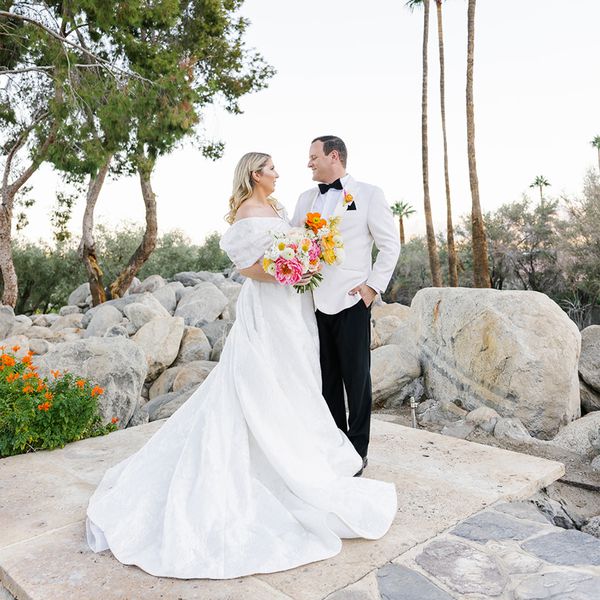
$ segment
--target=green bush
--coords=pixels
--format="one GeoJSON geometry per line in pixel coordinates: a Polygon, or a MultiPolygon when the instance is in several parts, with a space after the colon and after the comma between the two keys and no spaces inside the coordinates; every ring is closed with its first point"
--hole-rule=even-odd
{"type": "MultiPolygon", "coordinates": [[[[116,430],[117,419],[113,418],[111,423],[103,426],[98,410],[97,397],[104,392],[100,387],[94,386],[88,381],[68,373],[62,375],[56,371],[52,372],[52,380],[40,378],[31,362],[31,353],[26,354],[22,359],[18,359],[12,352],[3,352],[0,356],[0,457],[4,457],[44,449],[63,447],[66,443],[89,437],[97,436],[116,430]]],[[[12,351],[17,352],[19,348],[15,346],[12,351]]]]}

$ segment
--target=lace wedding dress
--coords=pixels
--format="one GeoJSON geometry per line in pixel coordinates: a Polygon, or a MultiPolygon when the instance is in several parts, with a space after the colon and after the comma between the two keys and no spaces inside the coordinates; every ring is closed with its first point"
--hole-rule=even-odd
{"type": "MultiPolygon", "coordinates": [[[[334,556],[341,550],[341,538],[379,538],[388,531],[397,510],[394,484],[352,476],[362,467],[361,459],[343,433],[337,429],[321,393],[317,330],[310,294],[299,294],[288,286],[246,280],[237,302],[237,315],[218,364],[197,391],[164,424],[139,451],[108,470],[89,502],[86,525],[88,545],[96,552],[110,549],[119,562],[136,565],[154,576],[225,579],[256,573],[274,572],[334,556]]],[[[239,269],[250,266],[263,255],[271,240],[271,231],[290,227],[283,218],[255,217],[235,222],[222,238],[221,245],[239,269]]]]}

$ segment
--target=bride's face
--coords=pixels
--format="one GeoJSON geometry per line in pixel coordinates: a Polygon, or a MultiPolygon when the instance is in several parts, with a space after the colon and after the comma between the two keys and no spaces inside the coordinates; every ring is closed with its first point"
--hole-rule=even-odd
{"type": "Polygon", "coordinates": [[[271,159],[269,159],[266,165],[259,171],[254,173],[255,187],[259,188],[266,193],[267,196],[272,194],[275,189],[276,180],[279,176],[271,159]]]}

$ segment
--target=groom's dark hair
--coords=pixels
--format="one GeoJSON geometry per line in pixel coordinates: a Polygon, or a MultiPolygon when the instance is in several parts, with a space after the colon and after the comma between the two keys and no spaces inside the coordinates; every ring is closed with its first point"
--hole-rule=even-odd
{"type": "Polygon", "coordinates": [[[333,150],[337,150],[340,160],[340,161],[344,168],[346,167],[347,159],[347,149],[345,144],[341,138],[331,135],[326,135],[315,138],[311,143],[318,141],[323,142],[323,150],[325,155],[329,155],[333,150]]]}

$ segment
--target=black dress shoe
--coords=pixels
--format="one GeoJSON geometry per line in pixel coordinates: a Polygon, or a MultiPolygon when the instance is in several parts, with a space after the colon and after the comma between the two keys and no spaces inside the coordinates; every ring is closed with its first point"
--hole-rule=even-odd
{"type": "Polygon", "coordinates": [[[353,476],[356,477],[360,477],[362,474],[364,469],[367,467],[368,463],[368,459],[367,457],[363,457],[362,462],[362,468],[353,476]]]}

